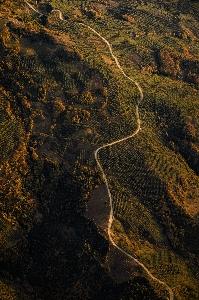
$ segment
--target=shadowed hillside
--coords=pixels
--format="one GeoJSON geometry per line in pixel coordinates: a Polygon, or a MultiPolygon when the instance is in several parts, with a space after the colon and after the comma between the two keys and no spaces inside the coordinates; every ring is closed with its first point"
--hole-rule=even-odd
{"type": "Polygon", "coordinates": [[[97,155],[105,173],[113,200],[114,219],[112,229],[112,236],[116,244],[136,258],[147,267],[154,276],[165,282],[172,288],[175,300],[195,300],[199,298],[198,282],[199,262],[199,163],[199,120],[198,116],[199,108],[199,25],[197,1],[74,1],[29,1],[30,6],[24,1],[0,1],[0,161],[1,165],[0,190],[0,299],[64,299],[152,299],[168,299],[168,293],[164,287],[153,281],[140,266],[117,251],[109,241],[107,231],[110,207],[104,180],[95,160],[94,151],[103,145],[131,135],[137,128],[135,108],[139,100],[139,90],[119,70],[104,41],[81,23],[88,25],[110,42],[114,53],[126,74],[141,85],[145,97],[139,106],[141,130],[136,136],[115,145],[101,149],[97,155]],[[63,14],[63,21],[56,9],[60,9],[63,14]]]}

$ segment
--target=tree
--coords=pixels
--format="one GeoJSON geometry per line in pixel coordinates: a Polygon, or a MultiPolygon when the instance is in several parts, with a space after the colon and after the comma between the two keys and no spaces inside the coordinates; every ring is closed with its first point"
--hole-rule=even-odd
{"type": "Polygon", "coordinates": [[[87,92],[83,92],[80,97],[80,104],[85,105],[91,104],[95,101],[94,100],[90,92],[91,91],[85,91],[87,92]]]}
{"type": "Polygon", "coordinates": [[[196,130],[195,126],[191,123],[190,122],[186,122],[183,128],[183,133],[186,140],[194,142],[192,141],[195,141],[196,137],[196,130]]]}

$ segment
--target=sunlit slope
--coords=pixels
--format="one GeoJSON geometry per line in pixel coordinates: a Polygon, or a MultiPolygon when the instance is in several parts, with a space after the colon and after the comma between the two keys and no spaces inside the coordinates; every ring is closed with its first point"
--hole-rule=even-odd
{"type": "MultiPolygon", "coordinates": [[[[100,153],[101,162],[108,177],[115,202],[114,207],[118,219],[124,227],[130,228],[125,234],[132,235],[131,239],[125,243],[124,232],[118,230],[116,236],[120,245],[132,252],[138,253],[147,264],[147,252],[151,258],[157,255],[152,253],[166,253],[154,263],[156,267],[153,272],[170,282],[178,299],[197,299],[197,283],[194,273],[189,271],[190,266],[188,260],[184,262],[172,249],[191,252],[197,255],[198,243],[195,239],[195,234],[193,229],[198,213],[198,172],[191,162],[192,149],[198,145],[198,136],[196,132],[198,127],[197,111],[198,107],[197,72],[198,55],[197,40],[197,24],[195,28],[188,26],[189,19],[197,23],[190,8],[190,14],[186,17],[183,6],[176,6],[173,11],[169,6],[162,9],[151,4],[134,7],[129,4],[128,9],[124,6],[119,7],[113,5],[109,11],[101,9],[101,15],[91,17],[86,21],[105,36],[112,43],[114,50],[122,65],[130,75],[141,83],[145,93],[145,101],[141,108],[143,118],[142,131],[134,140],[126,142],[121,146],[114,146],[100,153]],[[182,10],[180,17],[176,18],[177,7],[182,10]],[[147,246],[142,246],[148,238],[147,246]],[[181,271],[175,266],[180,265],[181,271]],[[128,198],[132,198],[129,205],[128,198]],[[191,80],[194,85],[189,85],[191,80]],[[171,256],[175,259],[166,258],[171,256]]],[[[108,110],[109,121],[106,142],[119,138],[124,134],[129,135],[128,123],[124,123],[126,131],[120,131],[123,126],[120,122],[122,112],[126,109],[129,120],[134,119],[133,106],[137,99],[135,89],[126,82],[121,77],[103,44],[91,33],[87,32],[87,45],[82,44],[86,33],[81,27],[75,24],[71,27],[70,22],[65,22],[62,28],[71,34],[85,56],[87,61],[103,70],[105,64],[111,69],[120,87],[120,101],[118,106],[118,93],[115,99],[115,108],[119,114],[115,114],[114,105],[108,110]],[[91,48],[97,49],[98,55],[93,55],[91,48]]],[[[100,12],[100,8],[93,4],[93,9],[100,12]]],[[[69,14],[69,10],[62,5],[62,9],[69,14]]],[[[148,264],[153,269],[151,260],[148,264]]]]}
{"type": "MultiPolygon", "coordinates": [[[[2,63],[1,74],[6,76],[3,83],[5,90],[11,90],[14,97],[2,102],[1,114],[2,118],[1,145],[3,167],[7,176],[3,196],[7,193],[9,197],[2,197],[4,218],[22,224],[27,232],[42,220],[42,214],[46,216],[52,212],[52,220],[65,220],[64,212],[69,213],[75,202],[70,204],[65,201],[65,193],[72,190],[75,194],[76,189],[60,189],[65,184],[72,185],[63,171],[65,164],[70,165],[71,172],[84,189],[90,191],[102,182],[94,157],[94,152],[98,147],[132,134],[136,128],[135,106],[139,100],[139,94],[136,87],[122,76],[103,41],[87,28],[78,23],[83,22],[96,30],[110,42],[114,52],[128,76],[138,81],[144,90],[144,100],[140,107],[141,131],[132,139],[100,151],[99,158],[108,179],[114,203],[113,238],[118,245],[132,254],[136,254],[153,274],[170,285],[177,300],[191,300],[198,299],[198,251],[199,247],[198,234],[199,159],[198,112],[199,108],[198,75],[198,22],[191,7],[186,13],[182,0],[172,4],[166,2],[159,6],[154,0],[147,4],[116,1],[99,3],[94,1],[52,1],[51,5],[62,10],[65,21],[59,20],[59,13],[55,11],[50,13],[41,2],[37,7],[48,16],[42,21],[24,4],[20,3],[21,12],[17,12],[17,22],[12,19],[7,26],[10,36],[0,45],[6,55],[7,65],[2,63]],[[21,120],[21,124],[26,134],[23,145],[14,153],[17,146],[18,134],[16,116],[21,120]],[[54,185],[62,191],[56,197],[54,185]],[[52,188],[52,195],[49,190],[48,183],[52,188]]],[[[166,291],[156,284],[155,289],[164,300],[167,296],[166,291]]],[[[11,248],[10,240],[6,238],[2,240],[6,247],[11,248]]],[[[44,276],[48,284],[53,276],[47,272],[44,276]]],[[[89,244],[80,255],[90,251],[89,244]]],[[[50,296],[60,295],[58,291],[50,296]]],[[[85,197],[84,202],[89,196],[89,191],[85,197]]]]}
{"type": "MultiPolygon", "coordinates": [[[[139,135],[130,141],[124,142],[120,147],[114,146],[109,150],[102,150],[100,158],[105,171],[108,176],[113,198],[114,212],[117,219],[114,224],[114,236],[119,245],[131,253],[136,253],[140,260],[144,262],[149,269],[152,269],[154,275],[167,282],[170,285],[178,299],[185,299],[185,290],[191,288],[193,295],[193,299],[197,299],[197,282],[194,273],[190,272],[188,260],[183,260],[171,247],[177,250],[189,251],[194,246],[189,244],[192,237],[189,229],[191,220],[186,213],[191,212],[193,216],[197,214],[197,202],[191,201],[193,192],[196,200],[198,196],[198,179],[179,155],[175,155],[172,151],[167,148],[162,146],[160,135],[158,138],[158,127],[155,135],[150,132],[151,139],[148,140],[144,127],[139,135]],[[187,184],[185,178],[190,178],[191,182],[187,184]],[[180,285],[188,287],[181,291],[180,285]]],[[[195,243],[195,251],[199,247],[195,243]]]]}

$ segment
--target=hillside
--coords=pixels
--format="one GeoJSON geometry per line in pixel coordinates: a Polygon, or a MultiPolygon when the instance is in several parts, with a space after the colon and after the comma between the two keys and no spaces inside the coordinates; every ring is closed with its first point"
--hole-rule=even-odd
{"type": "Polygon", "coordinates": [[[134,299],[168,300],[168,289],[151,278],[136,260],[142,263],[153,275],[172,289],[175,300],[194,300],[199,299],[199,97],[199,23],[197,1],[154,1],[107,0],[101,1],[60,0],[42,1],[5,0],[0,2],[0,136],[0,173],[0,299],[58,299],[134,299]],[[132,259],[113,246],[107,233],[111,206],[103,171],[106,177],[113,204],[113,222],[111,226],[111,236],[117,245],[137,260],[132,259]],[[137,81],[145,96],[141,102],[138,86],[127,78],[137,81]],[[132,135],[132,137],[107,147],[103,146],[132,135]],[[139,103],[140,131],[136,109],[139,103]],[[94,155],[99,147],[98,164],[94,155]],[[113,55],[105,41],[111,44],[113,55]],[[122,69],[118,69],[117,60],[122,69]]]}

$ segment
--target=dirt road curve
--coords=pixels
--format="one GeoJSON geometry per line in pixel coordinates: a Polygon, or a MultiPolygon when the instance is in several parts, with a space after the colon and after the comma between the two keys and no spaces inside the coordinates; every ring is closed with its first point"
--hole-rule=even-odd
{"type": "MultiPolygon", "coordinates": [[[[94,154],[97,164],[103,175],[104,179],[107,189],[110,202],[110,211],[108,225],[108,233],[109,239],[113,246],[114,246],[120,251],[133,260],[141,267],[143,268],[150,278],[162,285],[168,290],[169,296],[169,300],[173,300],[174,298],[173,292],[171,288],[165,282],[160,280],[154,276],[153,275],[147,268],[145,265],[117,245],[114,241],[111,234],[111,229],[114,218],[113,211],[113,202],[111,193],[109,187],[107,178],[100,162],[98,154],[99,154],[99,151],[107,147],[110,147],[116,144],[121,143],[126,140],[132,138],[138,134],[141,128],[140,125],[141,121],[139,115],[139,106],[141,103],[143,99],[143,91],[141,87],[137,81],[129,77],[124,71],[120,65],[118,58],[114,55],[113,51],[109,42],[94,29],[88,25],[87,25],[83,23],[77,23],[87,28],[101,38],[104,43],[108,46],[109,50],[109,51],[117,66],[121,72],[123,76],[127,78],[130,82],[136,85],[139,91],[140,95],[140,99],[135,107],[136,111],[137,128],[132,134],[128,136],[104,145],[100,147],[96,150],[94,154]]],[[[63,21],[65,21],[63,15],[61,11],[57,9],[55,9],[51,11],[55,11],[59,12],[59,19],[63,21]]],[[[25,1],[26,4],[34,11],[41,15],[32,5],[25,1]]]]}

